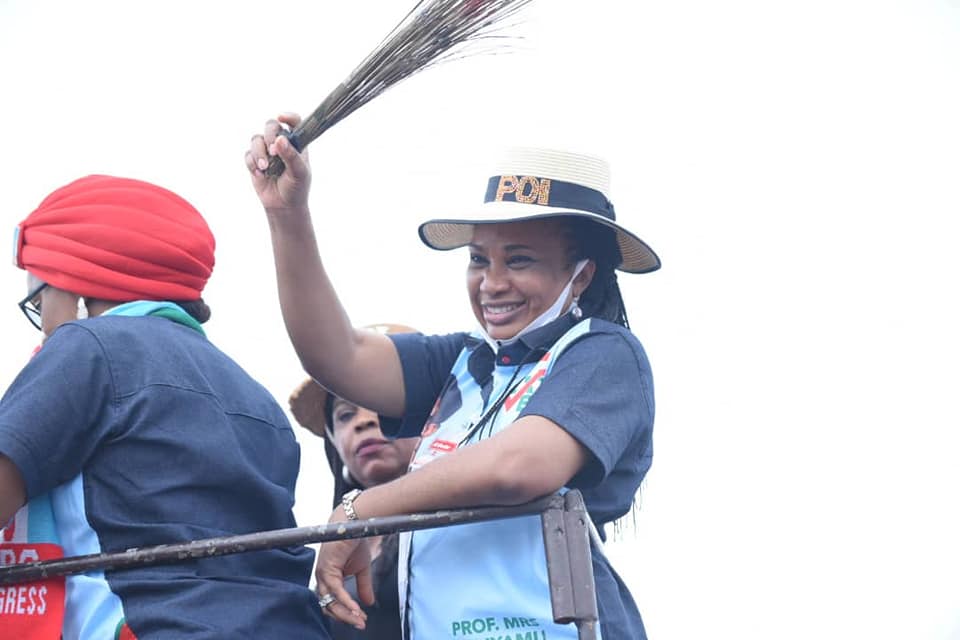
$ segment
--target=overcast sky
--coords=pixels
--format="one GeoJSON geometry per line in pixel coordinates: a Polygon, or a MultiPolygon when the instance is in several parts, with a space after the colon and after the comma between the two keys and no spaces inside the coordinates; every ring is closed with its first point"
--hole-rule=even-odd
{"type": "MultiPolygon", "coordinates": [[[[324,258],[356,325],[393,320],[436,333],[472,328],[461,252],[433,253],[418,242],[415,225],[433,214],[455,214],[481,202],[489,158],[502,144],[535,143],[599,153],[613,165],[613,200],[621,220],[660,253],[662,271],[620,278],[633,328],[651,356],[657,392],[654,463],[643,488],[636,528],[611,545],[611,553],[638,601],[652,639],[960,639],[958,486],[960,319],[956,220],[960,205],[960,3],[956,0],[653,0],[645,2],[533,0],[519,51],[430,70],[394,88],[335,127],[310,147],[315,173],[312,205],[324,258]]],[[[408,2],[296,0],[257,3],[0,0],[0,118],[7,130],[0,159],[1,225],[11,230],[49,191],[85,174],[108,173],[155,181],[183,195],[205,214],[218,240],[217,265],[205,295],[214,312],[209,337],[257,377],[282,403],[304,377],[280,321],[266,222],[241,160],[250,136],[279,111],[310,112],[408,10],[408,2]]],[[[2,348],[0,390],[7,387],[39,338],[13,304],[26,293],[23,271],[0,269],[2,348]]],[[[326,521],[331,487],[320,443],[302,431],[303,457],[296,512],[301,525],[326,521]]]]}

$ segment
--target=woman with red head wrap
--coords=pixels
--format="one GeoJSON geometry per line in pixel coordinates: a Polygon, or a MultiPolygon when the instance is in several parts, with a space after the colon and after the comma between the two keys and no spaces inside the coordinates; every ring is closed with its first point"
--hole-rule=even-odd
{"type": "MultiPolygon", "coordinates": [[[[211,315],[201,295],[214,266],[215,239],[200,213],[184,199],[156,184],[96,174],[75,181],[51,193],[16,229],[15,264],[28,272],[28,292],[20,308],[45,335],[44,346],[21,372],[0,401],[0,521],[6,537],[29,536],[39,531],[29,508],[34,499],[48,499],[54,516],[46,534],[72,556],[296,526],[292,512],[294,486],[299,467],[299,448],[284,412],[268,392],[207,339],[201,324],[211,315]]],[[[39,631],[25,608],[0,608],[0,626],[28,638],[142,638],[325,637],[319,605],[307,587],[314,553],[305,547],[205,559],[172,566],[92,573],[68,578],[60,600],[43,604],[62,618],[62,629],[39,631]]]]}
{"type": "MultiPolygon", "coordinates": [[[[200,296],[214,266],[214,237],[200,213],[183,198],[159,186],[137,180],[92,174],[53,191],[15,230],[15,263],[35,278],[34,285],[44,284],[74,294],[79,298],[114,303],[137,300],[160,301],[180,301],[198,322],[206,322],[210,313],[200,296]]],[[[51,326],[47,334],[57,327],[51,326]]]]}

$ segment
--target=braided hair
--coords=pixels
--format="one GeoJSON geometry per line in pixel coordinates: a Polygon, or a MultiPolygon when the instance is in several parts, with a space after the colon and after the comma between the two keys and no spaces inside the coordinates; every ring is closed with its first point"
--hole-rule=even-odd
{"type": "Polygon", "coordinates": [[[597,317],[629,328],[626,311],[617,279],[616,269],[622,261],[622,257],[614,230],[585,218],[569,216],[561,219],[565,234],[570,242],[570,256],[571,264],[583,259],[592,259],[596,265],[596,270],[590,284],[580,297],[578,303],[585,317],[597,317]]]}
{"type": "MultiPolygon", "coordinates": [[[[578,303],[582,310],[584,317],[596,317],[621,325],[629,330],[629,323],[616,275],[616,269],[622,261],[622,256],[614,229],[581,217],[567,217],[562,219],[564,230],[570,242],[570,258],[572,263],[585,259],[593,259],[596,265],[596,271],[590,284],[580,297],[578,303]]],[[[613,521],[614,539],[623,537],[628,516],[636,532],[636,512],[640,508],[635,497],[628,513],[613,521]]]]}

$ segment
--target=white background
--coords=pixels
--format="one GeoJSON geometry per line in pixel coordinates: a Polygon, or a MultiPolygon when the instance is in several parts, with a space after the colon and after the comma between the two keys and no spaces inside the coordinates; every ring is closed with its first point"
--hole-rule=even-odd
{"type": "MultiPolygon", "coordinates": [[[[503,143],[533,142],[600,153],[614,165],[613,199],[621,219],[657,250],[665,265],[658,273],[620,278],[633,327],[649,351],[657,386],[656,457],[643,489],[637,526],[610,547],[655,639],[960,638],[960,525],[957,521],[958,390],[957,215],[960,202],[960,4],[955,0],[651,0],[644,2],[535,0],[519,33],[528,36],[519,52],[436,68],[397,86],[310,145],[315,172],[312,206],[325,260],[355,324],[397,321],[434,333],[472,327],[463,284],[464,255],[430,252],[416,238],[416,225],[430,215],[456,213],[481,201],[489,153],[503,143]]],[[[217,265],[205,295],[215,313],[207,328],[211,339],[257,376],[282,403],[304,376],[281,326],[266,224],[241,160],[250,136],[282,109],[309,113],[408,9],[409,2],[294,0],[254,3],[0,0],[0,118],[5,130],[0,158],[0,225],[9,231],[52,189],[88,173],[111,173],[155,181],[185,196],[205,214],[218,240],[217,265]]],[[[13,305],[25,292],[24,273],[0,269],[2,348],[0,390],[13,379],[39,337],[13,305]]],[[[296,514],[301,525],[325,522],[331,486],[319,442],[302,431],[303,459],[296,514]]]]}

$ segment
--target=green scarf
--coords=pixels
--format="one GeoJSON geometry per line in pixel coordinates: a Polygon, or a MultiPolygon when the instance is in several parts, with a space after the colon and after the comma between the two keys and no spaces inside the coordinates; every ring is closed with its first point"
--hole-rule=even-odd
{"type": "Polygon", "coordinates": [[[186,326],[197,331],[202,335],[206,336],[205,332],[200,323],[186,312],[182,307],[171,302],[145,301],[141,300],[126,303],[113,307],[102,315],[143,316],[153,316],[162,317],[186,326]]]}

